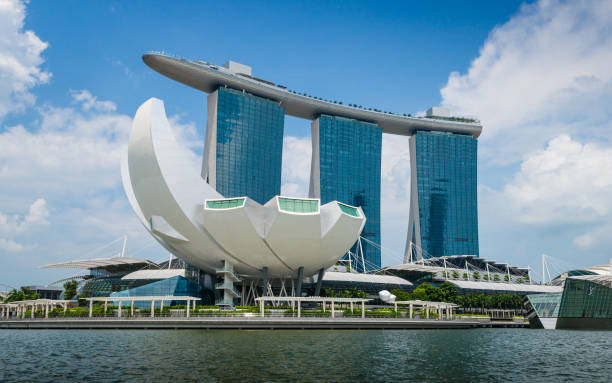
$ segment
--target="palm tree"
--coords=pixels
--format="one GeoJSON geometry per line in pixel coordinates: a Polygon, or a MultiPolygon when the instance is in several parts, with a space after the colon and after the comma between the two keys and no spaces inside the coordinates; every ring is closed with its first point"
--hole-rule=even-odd
{"type": "Polygon", "coordinates": [[[5,303],[26,300],[35,300],[40,298],[39,294],[30,290],[27,286],[23,286],[18,290],[14,289],[10,291],[6,298],[4,300],[5,303]]]}

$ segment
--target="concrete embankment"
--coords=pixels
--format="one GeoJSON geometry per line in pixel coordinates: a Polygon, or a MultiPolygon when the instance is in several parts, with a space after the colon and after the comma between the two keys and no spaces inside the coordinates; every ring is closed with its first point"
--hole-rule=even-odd
{"type": "Polygon", "coordinates": [[[467,329],[479,327],[489,327],[475,321],[460,320],[442,321],[429,320],[375,319],[338,318],[334,319],[318,318],[227,318],[164,318],[154,319],[150,318],[122,319],[115,318],[103,319],[57,319],[4,320],[0,322],[0,329],[467,329]]]}

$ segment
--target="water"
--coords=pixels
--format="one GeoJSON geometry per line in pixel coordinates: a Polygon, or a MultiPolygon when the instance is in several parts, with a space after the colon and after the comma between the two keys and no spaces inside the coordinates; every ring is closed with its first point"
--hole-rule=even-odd
{"type": "Polygon", "coordinates": [[[612,332],[530,330],[526,329],[476,329],[472,330],[420,330],[348,331],[316,330],[294,331],[170,330],[0,330],[0,381],[49,382],[74,381],[217,382],[380,382],[386,381],[463,382],[563,381],[612,382],[612,332]]]}

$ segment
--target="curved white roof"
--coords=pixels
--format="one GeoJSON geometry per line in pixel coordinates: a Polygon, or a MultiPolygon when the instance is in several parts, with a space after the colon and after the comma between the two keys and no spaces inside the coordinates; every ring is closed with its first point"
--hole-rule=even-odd
{"type": "Polygon", "coordinates": [[[287,114],[298,117],[313,120],[322,114],[344,117],[375,123],[386,133],[402,135],[412,135],[417,130],[449,132],[471,135],[476,138],[481,134],[482,126],[478,123],[474,123],[425,118],[403,116],[395,114],[374,111],[327,101],[317,98],[296,94],[272,83],[249,76],[237,74],[225,68],[202,61],[190,60],[172,57],[161,53],[148,53],[143,55],[143,61],[154,70],[170,78],[199,90],[210,93],[223,86],[245,91],[258,96],[278,101],[284,107],[287,114]]]}
{"type": "Polygon", "coordinates": [[[573,276],[568,278],[573,279],[585,280],[587,281],[596,283],[607,287],[612,288],[612,275],[586,275],[582,276],[573,276]]]}
{"type": "Polygon", "coordinates": [[[127,257],[114,257],[112,258],[97,258],[86,260],[79,260],[42,266],[41,268],[66,268],[89,269],[103,268],[107,267],[116,266],[140,264],[146,265],[147,264],[155,264],[150,261],[127,257]]]}
{"type": "Polygon", "coordinates": [[[524,284],[506,283],[484,282],[454,280],[449,280],[447,281],[462,289],[481,290],[504,291],[524,292],[531,293],[547,293],[560,292],[564,289],[559,286],[536,285],[524,284]]]}
{"type": "Polygon", "coordinates": [[[612,275],[612,263],[610,264],[588,267],[583,268],[582,270],[586,270],[594,273],[600,275],[612,275]]]}
{"type": "Polygon", "coordinates": [[[391,284],[404,285],[408,286],[412,285],[412,283],[401,278],[396,276],[388,275],[362,274],[364,273],[335,272],[327,271],[323,277],[323,281],[336,281],[355,282],[370,283],[391,284]]]}
{"type": "Polygon", "coordinates": [[[166,279],[171,278],[177,276],[185,276],[185,269],[163,269],[159,270],[139,270],[126,275],[120,279],[126,280],[149,279],[166,279]]]}

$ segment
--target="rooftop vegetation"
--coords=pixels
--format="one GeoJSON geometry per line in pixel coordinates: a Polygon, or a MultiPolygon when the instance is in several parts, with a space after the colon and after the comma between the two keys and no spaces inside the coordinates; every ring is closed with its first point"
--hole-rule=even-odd
{"type": "Polygon", "coordinates": [[[459,294],[456,286],[449,282],[444,282],[438,287],[425,283],[418,286],[413,292],[407,292],[397,289],[392,290],[391,293],[395,295],[397,301],[417,300],[454,303],[462,307],[472,309],[476,308],[483,309],[521,309],[523,304],[523,296],[519,294],[481,294],[475,293],[459,294]]]}

